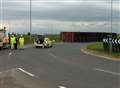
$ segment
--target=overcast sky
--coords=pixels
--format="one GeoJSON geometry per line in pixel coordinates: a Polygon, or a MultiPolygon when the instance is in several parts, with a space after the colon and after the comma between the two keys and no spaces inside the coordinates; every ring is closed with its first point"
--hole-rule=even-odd
{"type": "MultiPolygon", "coordinates": [[[[56,20],[79,21],[84,21],[99,20],[97,21],[105,20],[109,20],[111,8],[110,1],[112,0],[33,0],[32,3],[32,10],[33,14],[32,15],[33,19],[41,19],[56,20]]],[[[24,19],[28,17],[29,17],[29,0],[2,0],[3,4],[4,12],[5,19],[24,19]]],[[[118,14],[120,11],[120,5],[119,0],[113,0],[113,7],[114,19],[118,19],[118,14]]]]}
{"type": "MultiPolygon", "coordinates": [[[[61,22],[65,24],[65,22],[90,22],[95,21],[99,22],[110,21],[111,15],[110,16],[111,8],[111,0],[32,0],[32,14],[33,24],[38,24],[40,20],[41,24],[43,20],[43,22],[45,22],[50,23],[54,21],[57,22],[61,23],[61,22]],[[35,22],[37,23],[34,23],[35,22]]],[[[16,24],[21,24],[24,22],[25,22],[27,26],[29,23],[29,15],[30,5],[29,0],[1,0],[2,7],[0,10],[2,9],[3,13],[3,17],[4,23],[8,23],[10,26],[11,22],[13,24],[16,20],[16,24]]],[[[119,21],[120,17],[120,13],[119,15],[120,9],[120,1],[118,0],[113,0],[113,20],[115,21],[119,21]]],[[[45,26],[48,25],[47,23],[45,26]]]]}

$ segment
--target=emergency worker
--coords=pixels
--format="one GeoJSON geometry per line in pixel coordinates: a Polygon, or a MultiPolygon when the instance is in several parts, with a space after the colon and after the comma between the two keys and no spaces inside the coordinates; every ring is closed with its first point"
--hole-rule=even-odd
{"type": "Polygon", "coordinates": [[[12,34],[11,38],[10,42],[11,40],[11,49],[14,49],[16,47],[14,45],[16,41],[14,34],[13,36],[12,34]]]}
{"type": "Polygon", "coordinates": [[[22,34],[19,39],[19,44],[21,49],[24,49],[24,38],[22,34]]]}
{"type": "Polygon", "coordinates": [[[15,35],[15,43],[14,44],[16,50],[18,47],[18,38],[16,33],[15,35]]]}

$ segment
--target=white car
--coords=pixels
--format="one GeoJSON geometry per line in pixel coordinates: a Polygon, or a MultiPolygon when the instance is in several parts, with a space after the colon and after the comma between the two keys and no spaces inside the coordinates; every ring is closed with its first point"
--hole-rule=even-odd
{"type": "Polygon", "coordinates": [[[42,36],[38,36],[34,42],[35,47],[38,48],[49,48],[53,46],[52,41],[51,42],[49,38],[45,38],[42,36]]]}

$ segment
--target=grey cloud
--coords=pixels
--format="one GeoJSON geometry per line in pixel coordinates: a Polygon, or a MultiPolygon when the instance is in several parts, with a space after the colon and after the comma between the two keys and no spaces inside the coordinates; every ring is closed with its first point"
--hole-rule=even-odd
{"type": "MultiPolygon", "coordinates": [[[[87,1],[81,0],[71,0],[76,2],[74,5],[70,4],[69,5],[63,2],[57,2],[61,0],[53,0],[52,0],[54,2],[51,2],[51,0],[36,0],[32,1],[33,2],[32,11],[32,17],[33,19],[52,20],[56,20],[73,21],[103,21],[110,20],[110,14],[111,10],[106,7],[111,7],[106,5],[111,1],[109,0],[100,0],[105,2],[107,3],[101,6],[105,7],[107,8],[100,8],[101,4],[98,3],[98,5],[89,5],[89,3],[86,5],[83,4],[83,5],[79,3],[79,1],[83,1],[84,3],[91,0],[85,0],[87,1]],[[39,4],[36,6],[37,5],[33,3],[36,2],[38,1],[38,3],[42,3],[39,5],[39,4]]],[[[29,19],[29,4],[29,0],[4,0],[3,3],[4,10],[3,8],[4,15],[4,19],[9,20],[18,19],[29,19]]],[[[120,11],[114,9],[113,14],[114,14],[113,17],[114,20],[118,20],[119,18],[119,13],[120,11]]],[[[118,3],[119,0],[112,0],[115,2],[113,3],[118,3]]],[[[99,0],[92,0],[93,3],[94,2],[99,2],[99,0]]],[[[63,1],[71,1],[69,0],[62,0],[63,1]]]]}
{"type": "MultiPolygon", "coordinates": [[[[42,9],[41,10],[39,6],[38,10],[33,10],[35,9],[33,6],[32,14],[32,18],[35,19],[42,19],[55,20],[76,21],[102,21],[110,20],[110,14],[111,10],[106,9],[102,8],[97,8],[96,6],[96,8],[93,6],[67,6],[63,7],[57,7],[53,9],[48,8],[42,9]]],[[[25,9],[23,10],[11,10],[13,9],[9,10],[10,9],[4,10],[4,18],[7,19],[29,19],[29,7],[26,8],[22,7],[23,8],[25,9]]],[[[113,18],[116,20],[119,18],[119,11],[114,10],[113,12],[114,14],[113,18]]],[[[15,8],[22,8],[18,6],[18,7],[15,8]]]]}
{"type": "MultiPolygon", "coordinates": [[[[76,21],[74,20],[81,21],[81,20],[84,21],[99,20],[109,20],[110,18],[110,12],[112,11],[100,8],[96,8],[93,6],[74,6],[72,7],[63,7],[62,9],[49,11],[49,8],[48,10],[40,11],[37,13],[37,11],[33,11],[33,19],[35,16],[36,20],[38,18],[43,19],[41,18],[46,19],[44,18],[48,19],[52,19],[63,20],[67,20],[76,21]]],[[[115,13],[113,18],[116,19],[118,19],[118,12],[116,11],[112,12],[115,13]]]]}
{"type": "MultiPolygon", "coordinates": [[[[63,2],[57,2],[59,0],[54,0],[55,2],[46,2],[52,0],[41,0],[43,1],[47,1],[40,4],[41,5],[35,3],[33,4],[32,9],[32,19],[35,20],[56,20],[61,21],[59,20],[66,21],[109,21],[111,17],[110,16],[110,12],[111,12],[110,8],[108,9],[110,6],[106,6],[110,0],[102,0],[106,2],[106,4],[102,5],[98,3],[97,5],[93,5],[88,3],[89,4],[84,4],[74,3],[74,6],[73,4],[69,4],[69,5],[63,2]]],[[[3,7],[4,5],[3,13],[4,11],[4,19],[7,20],[25,20],[27,22],[29,19],[29,3],[28,1],[30,0],[22,0],[21,2],[17,2],[21,0],[14,0],[15,2],[11,2],[10,1],[8,2],[4,2],[3,7]],[[27,1],[28,3],[26,3],[27,1]]],[[[81,28],[76,30],[80,31],[78,30],[89,31],[95,31],[97,28],[97,32],[98,31],[105,31],[111,29],[109,28],[103,28],[103,29],[100,27],[98,28],[94,27],[96,28],[91,27],[91,30],[90,28],[88,29],[85,28],[81,29],[81,28]],[[100,28],[100,30],[98,30],[99,28],[100,28]]],[[[13,31],[17,30],[18,31],[26,31],[28,29],[29,32],[29,25],[25,25],[27,26],[26,28],[23,24],[22,26],[20,26],[24,28],[16,28],[14,27],[10,29],[14,29],[13,31]],[[24,30],[21,30],[22,29],[24,30]]],[[[118,21],[120,17],[119,18],[119,13],[120,11],[114,9],[113,13],[114,13],[113,19],[116,21],[118,21]]],[[[41,31],[38,29],[42,29],[40,30],[43,31],[47,32],[51,30],[47,28],[45,29],[39,28],[34,28],[34,31],[37,30],[36,32],[41,31]]],[[[53,30],[56,31],[60,31],[61,29],[65,30],[66,29],[60,28],[57,29],[59,30],[53,30]]],[[[119,0],[115,0],[115,3],[119,2],[117,1],[119,0]]],[[[42,1],[40,0],[33,0],[36,1],[42,1]]],[[[93,1],[98,1],[96,0],[92,0],[93,1]]],[[[86,1],[90,1],[90,0],[86,0],[86,1]]],[[[11,24],[14,25],[14,24],[15,23],[11,24]]],[[[83,0],[84,1],[85,3],[85,0],[83,0]]],[[[71,30],[69,29],[68,29],[67,30],[71,30]]]]}

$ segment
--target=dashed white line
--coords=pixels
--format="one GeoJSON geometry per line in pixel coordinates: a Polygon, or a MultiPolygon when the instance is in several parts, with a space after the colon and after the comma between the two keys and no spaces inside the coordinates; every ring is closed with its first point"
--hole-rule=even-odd
{"type": "Polygon", "coordinates": [[[10,57],[12,54],[12,52],[10,52],[9,55],[10,57]]]}
{"type": "Polygon", "coordinates": [[[53,55],[55,54],[49,53],[51,57],[52,55],[53,58],[57,58],[57,56],[53,55]]]}
{"type": "Polygon", "coordinates": [[[35,75],[21,68],[16,68],[19,70],[28,75],[32,77],[37,77],[35,75]]]}
{"type": "Polygon", "coordinates": [[[66,88],[68,87],[62,86],[57,87],[60,88],[66,88]]]}
{"type": "Polygon", "coordinates": [[[117,76],[120,76],[120,73],[114,72],[107,70],[106,70],[95,68],[96,71],[98,71],[110,74],[117,76]]]}

